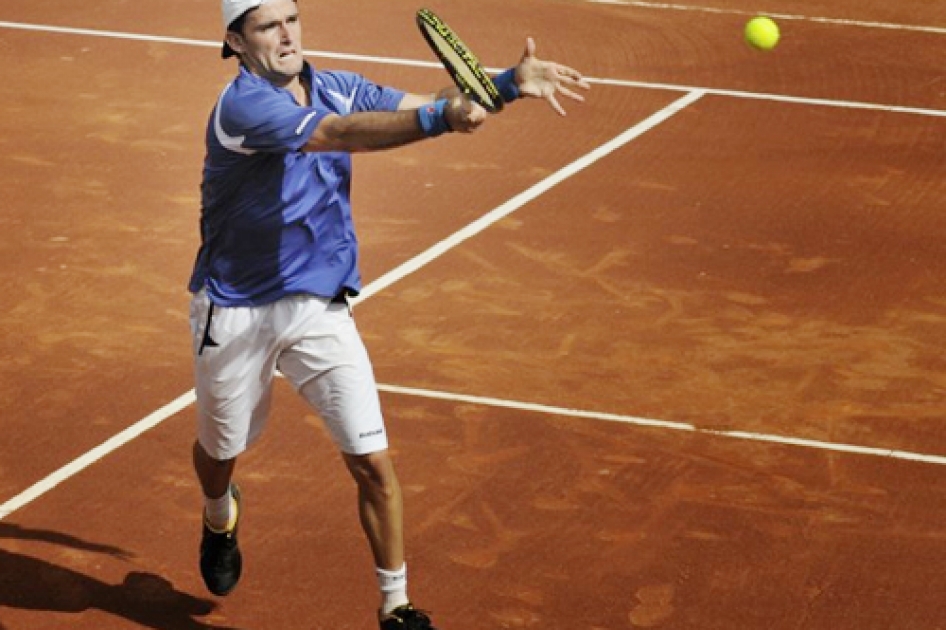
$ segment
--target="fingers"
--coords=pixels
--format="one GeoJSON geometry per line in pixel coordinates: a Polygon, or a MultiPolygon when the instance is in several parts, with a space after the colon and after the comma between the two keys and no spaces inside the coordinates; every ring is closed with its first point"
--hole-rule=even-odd
{"type": "Polygon", "coordinates": [[[445,110],[445,116],[448,124],[453,131],[463,133],[469,133],[477,129],[486,120],[488,113],[483,107],[463,95],[458,95],[451,99],[445,110]]]}
{"type": "Polygon", "coordinates": [[[522,61],[535,56],[536,45],[534,39],[531,37],[526,37],[526,43],[525,50],[522,57],[522,61]]]}
{"type": "Polygon", "coordinates": [[[578,102],[584,102],[586,98],[575,90],[580,89],[587,90],[591,87],[578,72],[566,66],[555,65],[552,69],[551,76],[543,96],[560,116],[565,116],[566,112],[557,99],[556,93],[578,102]]]}
{"type": "Polygon", "coordinates": [[[561,116],[566,116],[566,113],[564,109],[560,104],[553,93],[546,97],[547,101],[557,113],[561,116]]]}
{"type": "Polygon", "coordinates": [[[462,117],[460,118],[468,118],[473,109],[474,103],[468,98],[462,95],[458,95],[453,98],[453,104],[462,117]]]}
{"type": "MultiPolygon", "coordinates": [[[[573,100],[581,102],[585,99],[578,91],[590,90],[591,86],[581,73],[574,68],[553,62],[540,60],[534,57],[518,67],[517,72],[521,79],[518,86],[521,95],[547,99],[550,94],[560,93],[573,100]]],[[[531,45],[531,51],[534,52],[534,42],[529,38],[531,45]]],[[[527,46],[527,53],[530,51],[527,46]]]]}
{"type": "Polygon", "coordinates": [[[573,68],[559,64],[557,64],[555,69],[561,80],[571,85],[587,90],[591,89],[591,86],[585,79],[581,73],[573,68]]]}
{"type": "Polygon", "coordinates": [[[585,90],[590,90],[591,86],[578,72],[570,68],[562,66],[557,69],[558,79],[556,82],[556,89],[561,93],[576,101],[584,101],[584,97],[575,91],[576,87],[585,90]]]}
{"type": "Polygon", "coordinates": [[[584,102],[585,99],[583,95],[577,93],[565,87],[560,85],[558,88],[558,92],[567,97],[573,100],[580,102],[584,102]]]}
{"type": "Polygon", "coordinates": [[[477,127],[487,120],[488,114],[487,110],[477,103],[470,101],[471,109],[468,115],[468,120],[477,127]]]}

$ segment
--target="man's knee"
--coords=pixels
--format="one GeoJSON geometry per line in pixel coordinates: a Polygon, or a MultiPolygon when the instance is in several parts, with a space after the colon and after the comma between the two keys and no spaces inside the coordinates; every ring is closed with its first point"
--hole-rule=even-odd
{"type": "Polygon", "coordinates": [[[195,440],[193,447],[194,459],[196,464],[213,468],[226,468],[233,465],[235,458],[219,459],[213,458],[199,442],[195,440]]]}
{"type": "Polygon", "coordinates": [[[344,458],[349,470],[359,487],[364,490],[385,495],[395,495],[398,491],[398,482],[388,450],[378,452],[362,455],[345,454],[344,458]]]}

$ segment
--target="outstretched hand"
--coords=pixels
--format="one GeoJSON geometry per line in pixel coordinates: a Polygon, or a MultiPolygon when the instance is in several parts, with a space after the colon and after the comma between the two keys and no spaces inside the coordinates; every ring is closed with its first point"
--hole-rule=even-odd
{"type": "Polygon", "coordinates": [[[590,85],[577,70],[557,63],[539,59],[535,55],[536,44],[532,38],[528,36],[524,53],[516,69],[516,81],[521,95],[545,99],[559,115],[565,116],[566,112],[557,99],[557,93],[579,102],[584,101],[584,97],[575,90],[579,88],[585,90],[590,89],[590,85]]]}

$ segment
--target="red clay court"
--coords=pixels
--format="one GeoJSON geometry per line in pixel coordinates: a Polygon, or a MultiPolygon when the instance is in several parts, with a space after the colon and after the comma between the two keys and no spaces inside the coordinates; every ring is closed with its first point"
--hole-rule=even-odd
{"type": "MultiPolygon", "coordinates": [[[[593,81],[588,100],[560,119],[542,102],[516,103],[472,137],[447,137],[391,152],[356,156],[355,199],[366,289],[355,315],[374,360],[406,502],[411,593],[443,630],[538,628],[545,630],[933,630],[946,628],[946,254],[946,5],[927,1],[788,0],[766,5],[720,0],[704,5],[564,0],[429,3],[494,70],[517,61],[527,34],[536,37],[540,56],[574,65],[593,81]],[[779,20],[784,38],[772,53],[753,52],[741,39],[745,20],[767,10],[779,20]]],[[[247,569],[238,591],[222,600],[205,593],[196,567],[201,501],[189,460],[194,427],[186,283],[196,248],[205,119],[236,65],[221,60],[218,0],[37,0],[0,6],[0,165],[0,279],[3,283],[0,383],[0,626],[3,630],[96,629],[358,630],[375,628],[376,583],[355,510],[354,486],[316,416],[281,382],[265,439],[237,467],[247,506],[241,538],[247,569]]],[[[414,3],[300,0],[309,59],[319,67],[352,70],[411,91],[434,90],[447,82],[413,24],[414,3]]]]}

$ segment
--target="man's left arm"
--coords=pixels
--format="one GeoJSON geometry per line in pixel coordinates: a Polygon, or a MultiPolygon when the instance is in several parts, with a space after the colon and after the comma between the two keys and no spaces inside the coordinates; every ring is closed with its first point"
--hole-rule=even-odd
{"type": "MultiPolygon", "coordinates": [[[[510,102],[520,97],[541,98],[547,101],[554,110],[562,116],[567,114],[556,97],[561,95],[579,102],[584,101],[584,97],[577,90],[590,90],[590,85],[584,78],[580,72],[568,66],[554,62],[540,59],[535,54],[536,46],[532,37],[526,39],[525,49],[519,63],[493,78],[505,102],[510,102]]],[[[450,86],[435,94],[405,94],[398,106],[398,110],[415,109],[441,99],[449,100],[461,92],[454,86],[450,86]]]]}

